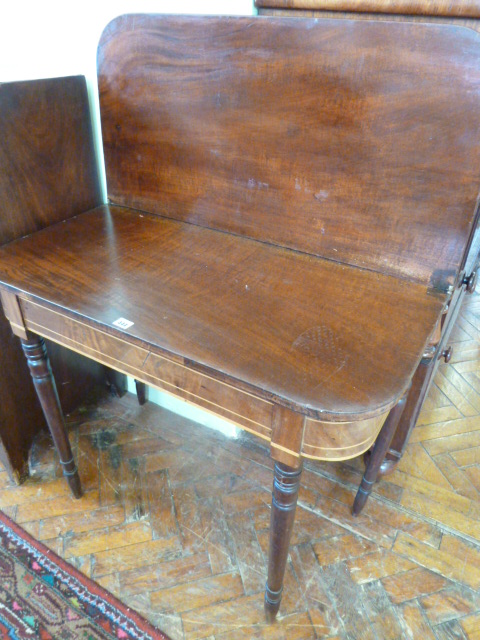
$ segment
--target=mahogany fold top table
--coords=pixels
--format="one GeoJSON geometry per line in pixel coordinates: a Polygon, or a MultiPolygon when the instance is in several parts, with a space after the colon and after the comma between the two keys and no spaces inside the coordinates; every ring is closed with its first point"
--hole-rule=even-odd
{"type": "MultiPolygon", "coordinates": [[[[311,433],[299,451],[295,442],[289,449],[295,457],[321,446],[323,431],[315,428],[315,421],[348,422],[385,415],[405,389],[443,306],[445,297],[428,293],[424,286],[279,247],[113,205],[95,209],[3,247],[0,256],[3,280],[18,294],[19,310],[26,328],[165,389],[179,394],[221,413],[264,438],[271,439],[274,406],[306,416],[311,433]],[[120,317],[133,325],[119,330],[114,324],[120,317]],[[224,397],[224,407],[216,395],[224,397]]],[[[341,451],[341,427],[337,426],[338,458],[346,457],[341,451]]]]}
{"type": "MultiPolygon", "coordinates": [[[[270,442],[275,469],[266,611],[270,620],[278,612],[303,458],[340,460],[364,453],[377,438],[373,456],[378,458],[398,422],[412,378],[452,296],[464,285],[465,259],[477,228],[480,154],[480,37],[467,29],[430,25],[330,20],[133,16],[116,18],[104,31],[98,53],[99,93],[109,204],[91,208],[0,248],[0,291],[5,312],[21,342],[66,475],[76,496],[81,490],[41,336],[218,414],[270,442]]],[[[44,90],[53,91],[60,81],[45,81],[44,90]]]]}

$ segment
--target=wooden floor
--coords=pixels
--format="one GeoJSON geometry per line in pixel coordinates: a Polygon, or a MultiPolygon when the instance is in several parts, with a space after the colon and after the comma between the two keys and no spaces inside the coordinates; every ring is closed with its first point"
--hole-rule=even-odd
{"type": "Polygon", "coordinates": [[[377,485],[362,515],[356,520],[349,513],[362,468],[360,459],[348,464],[306,463],[280,618],[274,627],[263,622],[263,592],[265,581],[272,474],[268,451],[261,442],[243,434],[235,440],[190,422],[149,403],[141,409],[133,396],[100,399],[68,418],[86,493],[81,501],[72,500],[64,484],[48,437],[40,438],[31,457],[32,478],[20,488],[9,485],[5,471],[0,470],[0,507],[31,533],[154,622],[174,639],[295,639],[318,638],[365,640],[423,639],[480,639],[480,295],[468,296],[452,340],[454,355],[450,364],[441,366],[399,471],[377,485]]]}

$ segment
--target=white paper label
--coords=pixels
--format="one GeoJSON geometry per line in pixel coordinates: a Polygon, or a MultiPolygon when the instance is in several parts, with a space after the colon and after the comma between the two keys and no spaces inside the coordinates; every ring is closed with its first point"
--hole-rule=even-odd
{"type": "Polygon", "coordinates": [[[113,325],[123,329],[128,329],[135,323],[124,318],[120,317],[112,323],[113,325]]]}

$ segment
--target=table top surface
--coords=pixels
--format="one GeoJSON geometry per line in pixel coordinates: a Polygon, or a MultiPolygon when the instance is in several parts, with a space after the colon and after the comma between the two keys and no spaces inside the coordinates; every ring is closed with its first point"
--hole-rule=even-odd
{"type": "Polygon", "coordinates": [[[379,413],[398,399],[408,383],[444,303],[445,295],[432,293],[424,285],[226,233],[122,207],[102,206],[9,244],[0,248],[0,282],[109,332],[145,346],[217,377],[283,403],[298,411],[313,411],[339,421],[379,413]],[[112,323],[120,317],[135,323],[126,330],[117,329],[112,323]]]}
{"type": "Polygon", "coordinates": [[[450,25],[332,19],[129,15],[116,18],[104,31],[98,50],[98,77],[102,133],[109,201],[323,257],[447,290],[454,285],[475,220],[480,183],[480,35],[471,29],[450,25]]]}

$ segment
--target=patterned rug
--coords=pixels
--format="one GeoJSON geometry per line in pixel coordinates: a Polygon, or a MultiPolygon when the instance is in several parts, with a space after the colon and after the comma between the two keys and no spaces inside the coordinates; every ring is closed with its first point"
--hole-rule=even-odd
{"type": "Polygon", "coordinates": [[[5,640],[39,639],[44,640],[71,640],[75,639],[90,640],[169,640],[167,636],[152,626],[138,614],[124,605],[101,587],[75,569],[46,547],[34,539],[0,511],[0,639],[5,640]]]}

